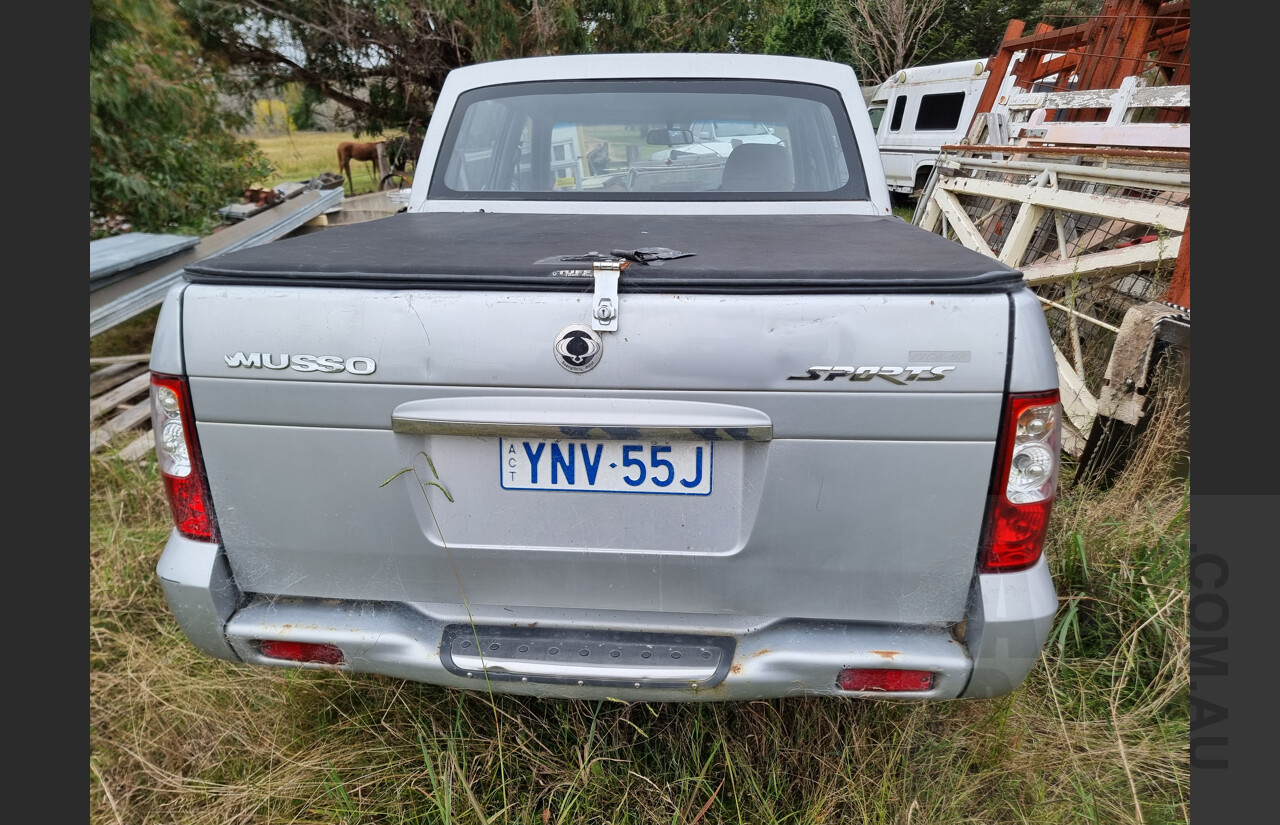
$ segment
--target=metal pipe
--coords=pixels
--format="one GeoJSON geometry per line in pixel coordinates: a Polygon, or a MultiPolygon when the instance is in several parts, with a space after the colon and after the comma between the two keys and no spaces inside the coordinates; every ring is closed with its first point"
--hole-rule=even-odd
{"type": "Polygon", "coordinates": [[[1042,302],[1101,327],[1115,333],[1119,333],[1119,328],[1097,319],[1041,296],[1035,296],[1042,302]]]}
{"type": "MultiPolygon", "coordinates": [[[[1040,164],[1028,162],[1000,161],[977,158],[940,158],[939,165],[950,163],[976,168],[1035,173],[1051,170],[1057,173],[1060,177],[1075,178],[1103,179],[1136,183],[1145,183],[1173,190],[1189,189],[1190,174],[1143,171],[1129,171],[1107,167],[1093,167],[1064,164],[1040,164]]],[[[1017,155],[1010,147],[993,147],[994,151],[1017,155]]]]}
{"type": "MultiPolygon", "coordinates": [[[[1076,279],[1070,281],[1070,289],[1068,293],[1068,309],[1067,322],[1074,359],[1074,366],[1078,377],[1083,381],[1085,377],[1084,372],[1084,361],[1076,315],[1078,311],[1075,308],[1075,293],[1076,279]]],[[[1066,240],[1066,231],[1061,211],[1053,210],[1053,216],[1060,258],[1065,260],[1069,257],[1066,240]]]]}
{"type": "Polygon", "coordinates": [[[1030,146],[1011,144],[946,144],[939,148],[944,153],[948,151],[987,151],[1006,154],[1055,154],[1072,156],[1125,157],[1138,159],[1183,161],[1190,162],[1190,150],[1153,150],[1130,148],[1111,148],[1060,146],[1030,146]]]}

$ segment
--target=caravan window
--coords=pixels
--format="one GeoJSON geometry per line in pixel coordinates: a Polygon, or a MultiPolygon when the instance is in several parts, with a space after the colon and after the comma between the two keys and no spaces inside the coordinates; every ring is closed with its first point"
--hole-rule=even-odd
{"type": "Polygon", "coordinates": [[[916,130],[953,130],[958,126],[966,95],[963,91],[950,93],[924,95],[921,100],[915,124],[916,130]]]}
{"type": "Polygon", "coordinates": [[[891,119],[890,126],[890,131],[897,131],[901,128],[907,100],[906,96],[899,96],[895,101],[894,107],[891,119]]]}
{"type": "Polygon", "coordinates": [[[882,120],[884,112],[884,106],[874,106],[867,111],[869,115],[873,132],[877,131],[882,120]]]}

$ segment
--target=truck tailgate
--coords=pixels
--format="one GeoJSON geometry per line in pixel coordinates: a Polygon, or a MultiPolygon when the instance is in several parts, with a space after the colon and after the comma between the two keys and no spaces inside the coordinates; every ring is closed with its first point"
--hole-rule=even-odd
{"type": "Polygon", "coordinates": [[[591,291],[508,287],[355,289],[292,283],[293,275],[271,282],[231,278],[186,287],[182,331],[199,438],[228,560],[243,591],[293,596],[540,608],[569,608],[946,623],[962,619],[973,573],[1009,359],[1010,301],[1006,291],[893,290],[733,294],[653,287],[619,294],[619,329],[603,336],[599,362],[584,373],[565,369],[553,349],[566,327],[590,323],[591,291]]]}

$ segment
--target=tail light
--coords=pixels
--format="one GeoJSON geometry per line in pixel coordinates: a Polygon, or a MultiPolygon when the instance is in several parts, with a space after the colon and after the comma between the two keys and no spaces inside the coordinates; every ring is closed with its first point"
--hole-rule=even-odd
{"type": "Polygon", "coordinates": [[[844,669],[837,675],[837,685],[840,689],[850,691],[920,692],[932,690],[934,683],[934,673],[922,670],[875,669],[844,669]]]}
{"type": "Polygon", "coordinates": [[[176,528],[182,535],[196,540],[218,541],[208,485],[194,430],[189,390],[185,378],[151,373],[151,406],[153,430],[156,442],[156,453],[176,528]]]}
{"type": "Polygon", "coordinates": [[[1056,492],[1060,458],[1061,428],[1061,411],[1059,391],[1011,395],[997,443],[997,457],[981,550],[982,572],[1011,572],[1032,567],[1041,557],[1050,514],[1056,492]]]}
{"type": "Polygon", "coordinates": [[[258,646],[262,654],[267,657],[303,663],[318,663],[336,665],[344,663],[344,656],[340,648],[332,644],[299,642],[278,640],[259,640],[258,646]]]}

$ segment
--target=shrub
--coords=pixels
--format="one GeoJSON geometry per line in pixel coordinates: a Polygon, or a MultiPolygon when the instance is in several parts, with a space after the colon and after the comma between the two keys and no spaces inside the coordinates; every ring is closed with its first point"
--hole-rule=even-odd
{"type": "Polygon", "coordinates": [[[241,198],[250,181],[268,175],[271,169],[254,144],[236,139],[233,130],[243,119],[220,108],[217,72],[199,57],[194,43],[178,26],[169,0],[91,0],[90,41],[90,238],[111,234],[125,222],[138,231],[206,234],[215,223],[216,209],[241,198]]]}

